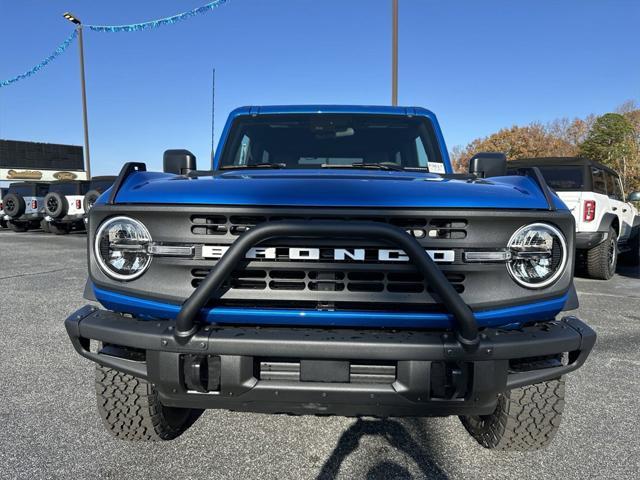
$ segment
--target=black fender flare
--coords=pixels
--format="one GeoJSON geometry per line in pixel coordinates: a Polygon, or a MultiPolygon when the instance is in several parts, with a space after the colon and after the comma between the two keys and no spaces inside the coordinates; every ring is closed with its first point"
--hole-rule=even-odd
{"type": "MultiPolygon", "coordinates": [[[[612,213],[608,212],[603,215],[598,228],[598,231],[603,232],[607,232],[608,234],[609,229],[614,221],[614,220],[620,222],[618,216],[612,213]]],[[[620,234],[620,227],[618,227],[618,237],[620,234]]]]}

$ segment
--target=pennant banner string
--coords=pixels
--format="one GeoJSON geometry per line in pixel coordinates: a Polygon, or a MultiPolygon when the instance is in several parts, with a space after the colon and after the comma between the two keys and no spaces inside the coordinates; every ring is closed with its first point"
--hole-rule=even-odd
{"type": "MultiPolygon", "coordinates": [[[[216,0],[207,4],[185,12],[168,17],[136,24],[111,26],[82,24],[83,27],[97,32],[126,32],[146,30],[177,23],[186,20],[195,16],[207,13],[220,6],[228,2],[230,0],[216,0]]],[[[52,54],[30,69],[14,77],[4,80],[0,80],[0,88],[7,86],[30,77],[39,71],[53,61],[62,54],[77,37],[78,33],[77,28],[67,39],[58,46],[52,54]]]]}
{"type": "Polygon", "coordinates": [[[198,15],[207,13],[229,1],[227,0],[216,0],[207,4],[189,11],[164,18],[140,23],[126,25],[112,26],[90,25],[83,25],[93,31],[104,32],[127,32],[144,30],[157,28],[161,26],[177,23],[198,15]]]}
{"type": "Polygon", "coordinates": [[[16,82],[30,77],[39,71],[50,63],[63,53],[76,38],[78,34],[77,30],[74,30],[72,34],[63,42],[59,45],[53,53],[30,69],[10,79],[0,81],[0,88],[7,86],[16,82]]]}

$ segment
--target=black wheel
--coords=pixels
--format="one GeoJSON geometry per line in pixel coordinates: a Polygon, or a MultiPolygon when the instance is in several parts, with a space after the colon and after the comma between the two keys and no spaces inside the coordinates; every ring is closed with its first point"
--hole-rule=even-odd
{"type": "Polygon", "coordinates": [[[83,201],[83,205],[85,214],[89,212],[90,209],[99,197],[102,194],[96,190],[90,190],[90,191],[86,193],[84,198],[83,201]]]}
{"type": "Polygon", "coordinates": [[[50,233],[50,223],[43,219],[43,220],[40,221],[40,227],[42,231],[46,233],[50,233]]]}
{"type": "Polygon", "coordinates": [[[68,224],[55,223],[51,222],[53,223],[49,223],[49,229],[50,233],[52,233],[56,235],[65,235],[69,233],[70,229],[70,225],[68,224]]]}
{"type": "Polygon", "coordinates": [[[500,395],[496,409],[492,414],[479,416],[460,416],[462,423],[466,429],[477,442],[484,447],[490,449],[521,451],[542,449],[550,444],[559,427],[564,406],[565,381],[562,378],[510,390],[500,395]]]}
{"type": "Polygon", "coordinates": [[[17,218],[21,216],[25,213],[26,205],[23,197],[20,195],[12,193],[8,193],[3,199],[3,207],[5,214],[11,217],[17,218]]]}
{"type": "Polygon", "coordinates": [[[44,207],[46,214],[53,218],[59,218],[64,216],[68,211],[68,202],[65,196],[57,192],[49,192],[44,198],[44,207]]]}
{"type": "Polygon", "coordinates": [[[134,441],[154,441],[171,440],[182,434],[191,424],[194,417],[198,412],[191,409],[176,408],[164,406],[160,402],[154,385],[142,379],[108,368],[96,365],[96,390],[98,410],[106,428],[115,438],[134,441]]]}
{"type": "Polygon", "coordinates": [[[26,232],[28,229],[28,225],[24,223],[20,222],[8,221],[8,225],[11,230],[15,232],[26,232]]]}
{"type": "Polygon", "coordinates": [[[624,263],[625,265],[636,266],[640,265],[640,225],[633,227],[630,238],[628,243],[629,249],[628,251],[620,255],[620,261],[624,263]]]}
{"type": "Polygon", "coordinates": [[[615,273],[618,259],[617,234],[613,228],[610,227],[606,241],[587,251],[587,274],[592,278],[606,280],[612,278],[615,273]]]}

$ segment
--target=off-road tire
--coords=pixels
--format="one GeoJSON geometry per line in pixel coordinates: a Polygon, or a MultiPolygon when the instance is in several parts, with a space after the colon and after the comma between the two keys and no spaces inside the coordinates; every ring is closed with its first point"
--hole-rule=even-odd
{"type": "Polygon", "coordinates": [[[69,233],[70,231],[70,225],[66,224],[63,224],[49,223],[49,229],[50,233],[52,233],[56,235],[65,235],[69,233]]]}
{"type": "Polygon", "coordinates": [[[595,279],[608,280],[614,276],[616,269],[618,258],[617,235],[614,229],[610,228],[606,240],[598,245],[588,250],[586,263],[588,276],[595,279]]]}
{"type": "Polygon", "coordinates": [[[116,438],[133,441],[154,441],[171,440],[179,436],[191,425],[194,413],[191,409],[167,407],[160,403],[157,392],[154,385],[145,380],[96,364],[96,379],[95,383],[98,409],[106,429],[116,438]]]}
{"type": "Polygon", "coordinates": [[[9,221],[8,224],[9,229],[10,229],[15,232],[24,232],[28,231],[28,224],[27,224],[20,222],[9,221]]]}
{"type": "Polygon", "coordinates": [[[20,194],[9,193],[3,198],[4,212],[7,215],[14,218],[18,218],[24,214],[26,210],[26,204],[24,199],[20,194]]]}
{"type": "Polygon", "coordinates": [[[100,196],[101,194],[99,191],[95,190],[90,190],[90,191],[86,193],[84,198],[83,201],[83,206],[85,214],[88,214],[89,211],[100,196]]]}
{"type": "Polygon", "coordinates": [[[64,217],[67,213],[69,209],[69,205],[66,197],[58,192],[49,192],[44,198],[43,202],[46,214],[53,218],[57,218],[64,217]]]}
{"type": "Polygon", "coordinates": [[[549,446],[559,427],[564,406],[565,383],[563,378],[548,381],[510,390],[500,395],[496,409],[492,414],[479,416],[460,416],[462,423],[466,429],[479,444],[488,449],[519,451],[537,450],[549,446]]]}

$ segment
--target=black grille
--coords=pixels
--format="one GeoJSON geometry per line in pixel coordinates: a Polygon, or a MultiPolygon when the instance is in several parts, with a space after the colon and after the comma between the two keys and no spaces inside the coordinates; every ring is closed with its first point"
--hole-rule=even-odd
{"type": "MultiPolygon", "coordinates": [[[[258,269],[252,269],[234,270],[229,280],[224,286],[225,289],[244,290],[315,291],[332,292],[375,292],[410,293],[433,292],[430,286],[426,285],[423,275],[415,271],[388,271],[380,270],[374,271],[326,270],[258,269]]],[[[464,292],[465,274],[453,272],[442,272],[459,294],[464,292]]],[[[192,287],[197,287],[208,273],[209,269],[192,269],[192,287]]]]}
{"type": "Polygon", "coordinates": [[[407,230],[417,238],[442,239],[464,239],[467,235],[467,219],[461,218],[438,218],[430,219],[422,217],[408,216],[345,216],[340,217],[330,216],[265,215],[195,215],[191,216],[191,232],[196,235],[220,236],[229,234],[235,236],[240,235],[258,224],[269,221],[292,220],[368,221],[387,223],[407,230]]]}

